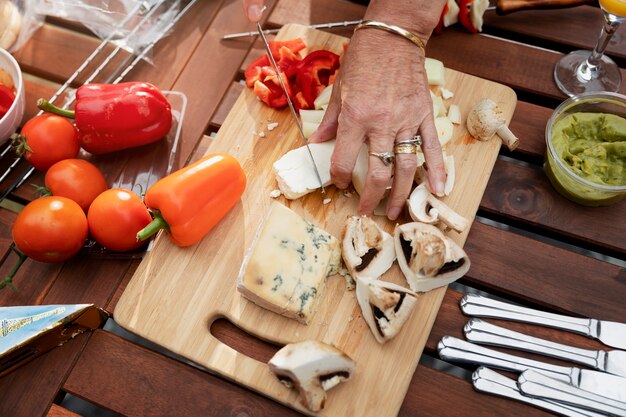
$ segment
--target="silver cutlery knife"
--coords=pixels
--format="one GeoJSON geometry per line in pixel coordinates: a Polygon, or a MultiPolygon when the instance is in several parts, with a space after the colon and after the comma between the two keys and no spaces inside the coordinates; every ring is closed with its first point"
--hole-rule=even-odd
{"type": "Polygon", "coordinates": [[[626,378],[626,351],[616,350],[610,351],[582,349],[530,336],[517,332],[477,319],[471,319],[466,325],[464,329],[466,339],[475,343],[511,348],[549,356],[581,364],[605,372],[626,378]]]}
{"type": "Polygon", "coordinates": [[[527,370],[520,375],[518,381],[518,387],[523,394],[542,399],[552,401],[556,401],[570,405],[602,413],[605,415],[626,417],[626,403],[592,393],[559,381],[547,377],[538,372],[531,370],[527,370]]]}
{"type": "Polygon", "coordinates": [[[528,369],[532,369],[540,372],[549,377],[554,378],[591,392],[621,401],[626,401],[626,379],[613,375],[601,372],[571,367],[560,366],[533,360],[493,350],[450,336],[444,336],[438,344],[438,351],[441,358],[449,361],[482,365],[520,373],[528,369]]]}
{"type": "Polygon", "coordinates": [[[260,24],[257,21],[257,29],[262,39],[268,56],[273,68],[275,70],[283,92],[285,96],[292,115],[296,124],[301,138],[305,145],[314,169],[317,178],[320,184],[321,193],[325,195],[325,188],[319,172],[318,167],[309,146],[308,140],[303,131],[302,126],[295,109],[292,101],[289,95],[282,76],[277,64],[272,54],[266,37],[260,24]]]}
{"type": "Polygon", "coordinates": [[[476,390],[520,401],[537,407],[542,408],[567,417],[599,417],[605,415],[596,412],[583,409],[556,401],[542,398],[537,398],[523,395],[518,388],[517,381],[500,374],[488,368],[480,367],[472,374],[473,385],[476,390]]]}
{"type": "Polygon", "coordinates": [[[584,318],[578,318],[545,312],[515,305],[472,294],[467,294],[461,300],[460,305],[463,312],[470,316],[495,318],[536,324],[573,332],[597,339],[605,345],[620,349],[626,349],[626,324],[617,322],[584,318]]]}

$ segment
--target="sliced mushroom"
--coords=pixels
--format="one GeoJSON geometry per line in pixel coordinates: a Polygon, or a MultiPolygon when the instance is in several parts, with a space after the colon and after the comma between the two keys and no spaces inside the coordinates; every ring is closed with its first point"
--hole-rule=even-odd
{"type": "Polygon", "coordinates": [[[519,140],[509,129],[506,125],[506,121],[503,116],[501,111],[495,102],[489,99],[481,99],[468,114],[466,125],[469,132],[473,137],[479,140],[484,141],[488,140],[496,134],[498,135],[511,152],[518,146],[519,140]]]}
{"type": "Polygon", "coordinates": [[[413,291],[424,292],[451,283],[466,274],[470,267],[470,261],[464,250],[452,240],[446,236],[435,226],[415,222],[396,226],[394,238],[399,265],[413,291]]]}
{"type": "Polygon", "coordinates": [[[432,195],[426,187],[424,182],[414,189],[410,196],[408,201],[409,213],[412,219],[416,221],[428,224],[434,224],[440,221],[452,229],[460,233],[464,231],[469,225],[469,221],[465,218],[457,213],[447,205],[432,195]]]}
{"type": "Polygon", "coordinates": [[[383,344],[397,335],[399,331],[410,315],[417,301],[416,294],[412,291],[390,282],[365,278],[358,278],[356,294],[364,318],[368,324],[372,333],[378,342],[383,344]]]}
{"type": "Polygon", "coordinates": [[[367,277],[376,279],[386,272],[391,266],[396,258],[396,255],[392,236],[381,229],[371,218],[364,216],[351,216],[347,220],[342,233],[342,256],[347,267],[353,277],[367,277]]]}
{"type": "Polygon", "coordinates": [[[353,360],[340,350],[330,345],[314,340],[299,342],[286,345],[273,356],[268,363],[269,367],[277,376],[282,383],[289,388],[295,386],[300,392],[304,406],[310,410],[315,412],[319,411],[324,407],[326,398],[326,391],[351,377],[355,368],[353,360]]]}

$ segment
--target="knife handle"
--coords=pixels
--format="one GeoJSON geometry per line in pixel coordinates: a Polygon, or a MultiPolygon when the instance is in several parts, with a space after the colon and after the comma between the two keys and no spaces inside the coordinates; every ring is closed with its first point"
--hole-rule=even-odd
{"type": "Polygon", "coordinates": [[[455,362],[468,363],[489,366],[509,371],[520,373],[528,369],[532,369],[540,371],[552,377],[569,383],[578,379],[578,373],[576,368],[563,367],[512,355],[490,349],[450,336],[444,336],[438,344],[438,351],[439,355],[442,359],[455,362]]]}
{"type": "Polygon", "coordinates": [[[473,386],[476,390],[512,399],[545,409],[563,416],[572,417],[599,417],[605,415],[572,406],[559,403],[559,402],[526,396],[521,393],[517,385],[517,381],[506,377],[488,368],[480,367],[472,375],[473,386]]]}
{"type": "Polygon", "coordinates": [[[606,360],[606,352],[597,350],[590,350],[573,347],[539,338],[534,337],[510,330],[484,321],[479,319],[471,319],[464,328],[465,335],[466,339],[472,342],[516,349],[530,352],[553,357],[585,365],[597,369],[602,369],[601,364],[606,360]]]}
{"type": "Polygon", "coordinates": [[[524,10],[539,9],[549,9],[573,7],[586,4],[593,4],[594,0],[497,0],[496,10],[497,14],[502,15],[524,10]]]}
{"type": "Polygon", "coordinates": [[[622,416],[626,417],[626,403],[621,402],[613,399],[595,394],[545,376],[532,370],[528,370],[519,375],[518,386],[521,392],[530,396],[553,400],[613,416],[622,416]]]}
{"type": "Polygon", "coordinates": [[[460,305],[462,310],[465,314],[470,316],[494,318],[530,323],[559,329],[569,331],[587,336],[597,337],[597,333],[598,321],[594,319],[578,318],[545,312],[529,308],[506,303],[482,296],[473,294],[466,294],[461,300],[460,305]]]}

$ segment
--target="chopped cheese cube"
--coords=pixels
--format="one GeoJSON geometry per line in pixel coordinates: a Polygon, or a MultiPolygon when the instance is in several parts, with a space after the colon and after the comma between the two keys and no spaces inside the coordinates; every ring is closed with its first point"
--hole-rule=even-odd
{"type": "Polygon", "coordinates": [[[338,269],[340,255],[338,241],[330,234],[306,221],[293,211],[278,202],[274,201],[253,245],[246,254],[238,279],[238,290],[245,297],[262,307],[290,318],[294,318],[305,324],[309,323],[316,310],[319,299],[323,292],[327,275],[338,269]]]}

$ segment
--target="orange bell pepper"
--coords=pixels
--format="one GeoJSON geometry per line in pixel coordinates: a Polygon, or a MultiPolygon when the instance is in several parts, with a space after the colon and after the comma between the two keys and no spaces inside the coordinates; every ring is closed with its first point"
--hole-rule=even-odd
{"type": "Polygon", "coordinates": [[[173,244],[183,247],[193,245],[202,239],[226,214],[239,200],[245,189],[246,183],[245,173],[236,159],[228,154],[214,154],[206,156],[200,160],[161,179],[148,189],[145,196],[145,203],[153,212],[154,220],[137,234],[137,240],[145,240],[161,229],[166,229],[173,244]]]}

